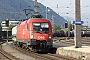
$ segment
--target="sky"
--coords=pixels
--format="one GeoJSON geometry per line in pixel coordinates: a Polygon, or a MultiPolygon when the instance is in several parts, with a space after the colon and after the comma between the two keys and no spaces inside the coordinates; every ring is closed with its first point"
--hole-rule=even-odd
{"type": "MultiPolygon", "coordinates": [[[[58,14],[63,17],[68,16],[70,21],[71,18],[71,22],[72,21],[76,20],[74,18],[75,14],[74,16],[75,6],[75,0],[36,0],[40,3],[41,3],[46,6],[49,7],[53,10],[58,14]],[[67,15],[67,13],[68,13],[68,14],[67,15]],[[73,19],[72,20],[72,18],[73,18],[73,19]]],[[[90,0],[80,0],[81,5],[80,3],[81,7],[81,20],[84,21],[84,25],[86,25],[90,26],[90,0]]]]}

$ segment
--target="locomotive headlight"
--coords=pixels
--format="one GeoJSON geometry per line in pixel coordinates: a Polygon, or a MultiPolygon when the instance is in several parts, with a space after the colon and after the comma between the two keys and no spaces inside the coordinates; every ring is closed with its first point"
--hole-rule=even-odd
{"type": "Polygon", "coordinates": [[[30,34],[30,38],[33,39],[33,34],[30,34]]]}
{"type": "Polygon", "coordinates": [[[51,39],[52,38],[50,34],[49,39],[51,39]]]}

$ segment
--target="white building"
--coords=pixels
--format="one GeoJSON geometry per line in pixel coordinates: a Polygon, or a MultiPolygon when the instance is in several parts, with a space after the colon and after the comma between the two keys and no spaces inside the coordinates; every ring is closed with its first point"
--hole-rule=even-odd
{"type": "MultiPolygon", "coordinates": [[[[6,23],[6,21],[2,21],[2,23],[1,21],[2,31],[7,31],[8,26],[7,28],[6,23]]],[[[10,24],[14,26],[15,26],[21,21],[9,20],[9,26],[10,24]]]]}

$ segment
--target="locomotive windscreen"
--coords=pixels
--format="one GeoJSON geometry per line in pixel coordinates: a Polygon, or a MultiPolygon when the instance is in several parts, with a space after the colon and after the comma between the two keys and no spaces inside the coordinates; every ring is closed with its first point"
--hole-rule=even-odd
{"type": "Polygon", "coordinates": [[[33,24],[33,28],[34,32],[43,32],[48,33],[49,31],[49,27],[48,23],[43,22],[45,23],[41,22],[34,22],[33,24]]]}

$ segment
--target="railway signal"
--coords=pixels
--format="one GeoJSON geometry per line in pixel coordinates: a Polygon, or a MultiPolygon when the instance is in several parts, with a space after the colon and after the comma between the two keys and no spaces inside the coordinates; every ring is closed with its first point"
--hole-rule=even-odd
{"type": "Polygon", "coordinates": [[[9,24],[9,20],[5,20],[6,25],[8,28],[9,24]]]}
{"type": "Polygon", "coordinates": [[[66,21],[65,25],[65,28],[68,28],[68,23],[66,21]]]}

